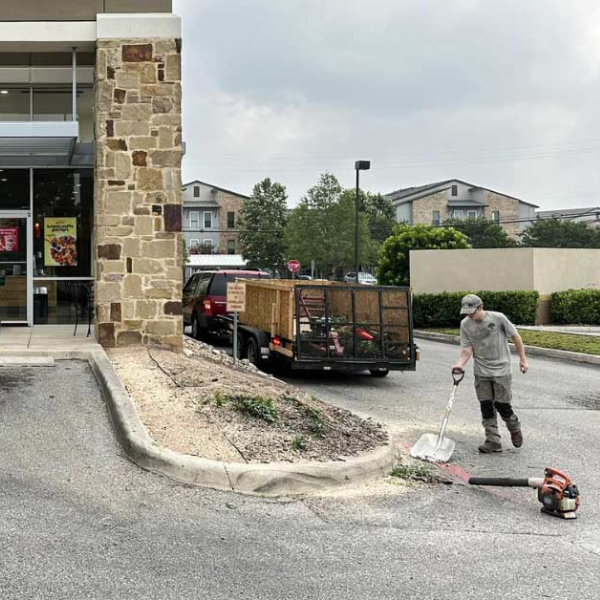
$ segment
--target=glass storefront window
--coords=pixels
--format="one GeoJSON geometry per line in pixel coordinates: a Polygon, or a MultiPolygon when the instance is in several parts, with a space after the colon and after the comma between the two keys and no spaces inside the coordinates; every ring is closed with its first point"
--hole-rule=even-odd
{"type": "Polygon", "coordinates": [[[30,173],[29,169],[0,169],[0,211],[5,210],[30,210],[30,173]]]}
{"type": "Polygon", "coordinates": [[[2,87],[0,83],[0,121],[9,122],[31,121],[31,105],[30,88],[16,88],[2,87]]]}
{"type": "Polygon", "coordinates": [[[33,214],[34,275],[36,279],[46,277],[60,278],[91,277],[92,273],[91,248],[91,238],[93,226],[93,169],[49,169],[47,170],[34,170],[33,214]]]}

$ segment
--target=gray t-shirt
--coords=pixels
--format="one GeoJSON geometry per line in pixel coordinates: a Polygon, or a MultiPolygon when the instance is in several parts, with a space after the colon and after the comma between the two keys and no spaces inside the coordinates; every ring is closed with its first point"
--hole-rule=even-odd
{"type": "Polygon", "coordinates": [[[474,360],[474,375],[481,377],[500,377],[510,375],[510,352],[507,338],[514,336],[517,332],[515,327],[503,313],[487,311],[484,319],[478,322],[467,317],[461,322],[460,331],[460,342],[462,347],[472,347],[474,360]]]}

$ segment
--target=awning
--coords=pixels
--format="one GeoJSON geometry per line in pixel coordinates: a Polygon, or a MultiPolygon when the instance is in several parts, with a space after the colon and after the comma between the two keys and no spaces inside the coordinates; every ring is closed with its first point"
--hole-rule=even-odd
{"type": "Polygon", "coordinates": [[[244,268],[247,264],[241,255],[217,254],[201,254],[197,255],[190,255],[186,266],[193,269],[205,269],[228,268],[244,268]]]}

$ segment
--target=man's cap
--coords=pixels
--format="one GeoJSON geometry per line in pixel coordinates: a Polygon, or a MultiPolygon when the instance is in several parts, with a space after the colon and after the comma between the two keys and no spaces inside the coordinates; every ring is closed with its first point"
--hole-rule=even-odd
{"type": "Polygon", "coordinates": [[[460,315],[469,315],[474,313],[483,303],[480,297],[474,294],[470,294],[463,297],[461,301],[461,308],[460,315]]]}

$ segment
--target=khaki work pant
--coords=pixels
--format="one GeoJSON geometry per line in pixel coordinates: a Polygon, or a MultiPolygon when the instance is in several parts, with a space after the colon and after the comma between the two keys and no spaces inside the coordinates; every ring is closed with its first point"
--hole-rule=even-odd
{"type": "Polygon", "coordinates": [[[520,422],[512,407],[512,377],[510,375],[499,377],[483,377],[475,376],[475,386],[476,394],[480,404],[486,441],[500,443],[501,438],[498,427],[497,417],[499,413],[509,432],[520,431],[521,427],[520,422]]]}

